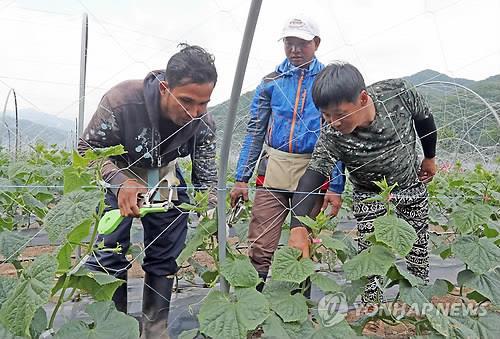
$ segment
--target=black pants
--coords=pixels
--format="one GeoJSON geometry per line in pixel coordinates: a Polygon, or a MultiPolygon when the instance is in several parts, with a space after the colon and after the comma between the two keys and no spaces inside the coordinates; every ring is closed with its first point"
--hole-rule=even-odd
{"type": "MultiPolygon", "coordinates": [[[[429,253],[428,244],[429,240],[428,227],[428,215],[429,211],[428,200],[428,195],[426,187],[423,183],[418,182],[408,188],[400,190],[400,193],[395,192],[393,202],[395,206],[395,211],[397,216],[407,221],[415,230],[417,234],[417,239],[408,255],[405,258],[408,271],[414,275],[422,279],[425,283],[429,283],[429,253]]],[[[365,199],[373,197],[376,193],[355,192],[353,198],[353,213],[357,221],[358,237],[358,252],[363,251],[369,247],[369,243],[365,240],[365,236],[374,232],[374,228],[373,221],[378,217],[385,215],[387,211],[384,204],[380,202],[364,202],[365,199]]],[[[382,290],[378,287],[383,283],[381,277],[377,276],[373,276],[369,278],[362,299],[364,303],[372,303],[381,302],[383,299],[382,290]]]]}
{"type": "MultiPolygon", "coordinates": [[[[179,270],[175,260],[184,248],[187,230],[188,213],[174,207],[164,213],[153,213],[141,218],[144,234],[145,255],[142,266],[145,272],[159,276],[175,274],[179,270]]],[[[114,232],[108,235],[98,235],[96,245],[103,241],[105,248],[116,248],[119,243],[122,248],[121,253],[100,250],[94,252],[85,265],[92,270],[104,271],[117,277],[123,277],[132,264],[124,257],[130,246],[130,231],[133,218],[125,218],[114,232]]],[[[175,202],[176,206],[189,201],[184,181],[178,172],[181,183],[177,189],[179,201],[175,202]]],[[[117,197],[109,191],[105,198],[108,209],[118,209],[117,197]]]]}

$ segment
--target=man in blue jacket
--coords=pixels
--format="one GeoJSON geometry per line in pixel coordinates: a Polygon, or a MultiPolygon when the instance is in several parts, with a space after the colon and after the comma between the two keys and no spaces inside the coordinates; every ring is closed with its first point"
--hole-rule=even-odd
{"type": "MultiPolygon", "coordinates": [[[[325,67],[315,58],[315,53],[320,43],[319,30],[317,26],[311,19],[298,15],[287,20],[280,37],[283,41],[286,58],[272,73],[266,76],[256,90],[251,106],[247,132],[240,155],[235,178],[236,182],[230,194],[231,204],[235,205],[239,196],[248,201],[248,182],[252,175],[265,142],[265,152],[262,157],[261,164],[266,163],[263,187],[256,190],[248,234],[250,258],[260,277],[265,280],[280,238],[282,225],[289,213],[291,200],[299,179],[305,171],[316,143],[320,135],[321,115],[312,101],[311,90],[315,77],[325,67]]],[[[344,191],[343,163],[338,163],[333,169],[329,184],[329,191],[325,197],[321,193],[316,196],[316,208],[309,214],[313,217],[319,213],[321,206],[329,204],[333,206],[331,214],[336,215],[342,203],[340,194],[344,191]]],[[[262,289],[263,283],[257,288],[262,289]]]]}

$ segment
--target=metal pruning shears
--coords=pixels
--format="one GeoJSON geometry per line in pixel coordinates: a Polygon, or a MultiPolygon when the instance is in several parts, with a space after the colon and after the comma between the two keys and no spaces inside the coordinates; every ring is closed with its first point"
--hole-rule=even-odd
{"type": "MultiPolygon", "coordinates": [[[[140,210],[140,216],[141,218],[150,213],[166,212],[174,205],[172,201],[173,193],[173,187],[178,186],[180,182],[177,177],[168,175],[163,178],[151,189],[142,197],[139,197],[139,201],[143,201],[140,210]],[[160,189],[160,185],[166,182],[169,189],[169,195],[167,200],[159,203],[154,203],[155,197],[160,189]]],[[[112,233],[118,226],[124,218],[120,213],[120,209],[114,209],[105,213],[98,224],[98,233],[106,235],[112,233]]]]}
{"type": "Polygon", "coordinates": [[[227,223],[227,227],[232,227],[239,219],[244,209],[245,211],[245,205],[242,196],[238,197],[237,201],[235,205],[231,210],[228,216],[227,223]]]}

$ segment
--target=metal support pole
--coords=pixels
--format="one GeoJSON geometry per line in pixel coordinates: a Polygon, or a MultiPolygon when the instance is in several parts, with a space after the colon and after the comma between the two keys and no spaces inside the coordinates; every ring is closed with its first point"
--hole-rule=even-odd
{"type": "MultiPolygon", "coordinates": [[[[262,1],[263,0],[252,0],[248,15],[244,34],[241,46],[229,104],[228,113],[225,127],[222,147],[220,157],[218,178],[217,191],[217,206],[218,228],[219,254],[219,264],[222,265],[226,257],[226,213],[225,209],[227,189],[226,184],[226,180],[228,160],[231,143],[232,133],[234,126],[237,107],[250,51],[262,1]]],[[[220,284],[221,291],[225,292],[229,292],[229,286],[226,280],[221,277],[220,284]]]]}
{"type": "Polygon", "coordinates": [[[19,120],[17,102],[17,98],[15,90],[12,90],[13,95],[14,99],[15,111],[15,126],[16,124],[15,131],[15,159],[17,160],[20,144],[19,124],[19,120]]]}
{"type": "Polygon", "coordinates": [[[81,48],[80,71],[80,76],[79,99],[79,108],[78,129],[77,134],[79,138],[83,132],[84,114],[85,95],[86,73],[87,55],[88,33],[88,17],[87,13],[83,13],[82,25],[81,48]]]}
{"type": "MultiPolygon", "coordinates": [[[[11,145],[11,131],[9,125],[7,124],[6,117],[6,110],[10,95],[12,93],[14,97],[15,113],[16,117],[19,116],[18,115],[17,102],[15,91],[13,88],[10,88],[5,101],[3,111],[2,118],[3,116],[3,123],[5,126],[7,132],[8,138],[8,146],[9,154],[13,153],[12,152],[11,145]]],[[[18,133],[16,132],[16,146],[17,144],[17,137],[18,133]]],[[[18,128],[17,123],[17,118],[16,119],[16,128],[17,126],[18,128]]]]}
{"type": "MultiPolygon", "coordinates": [[[[80,68],[80,76],[79,99],[79,114],[77,122],[77,136],[76,140],[75,147],[78,147],[78,138],[82,135],[83,131],[84,115],[85,93],[86,75],[87,53],[88,37],[88,14],[84,12],[82,19],[81,51],[80,68]]],[[[78,246],[76,255],[78,259],[81,257],[81,248],[82,247],[78,246]]]]}

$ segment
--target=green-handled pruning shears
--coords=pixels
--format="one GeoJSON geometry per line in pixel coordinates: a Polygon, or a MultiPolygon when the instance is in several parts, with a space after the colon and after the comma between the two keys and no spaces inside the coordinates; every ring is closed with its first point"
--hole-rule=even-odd
{"type": "MultiPolygon", "coordinates": [[[[180,181],[174,176],[165,176],[150,190],[146,193],[142,199],[140,199],[143,203],[139,210],[141,218],[148,214],[168,211],[174,204],[172,203],[173,187],[178,186],[180,181]],[[160,187],[160,185],[165,182],[166,182],[169,189],[169,195],[168,200],[158,203],[154,203],[154,199],[160,187]]],[[[105,235],[111,234],[118,226],[122,222],[124,218],[120,213],[120,209],[114,209],[105,213],[98,224],[98,233],[105,235]]]]}

